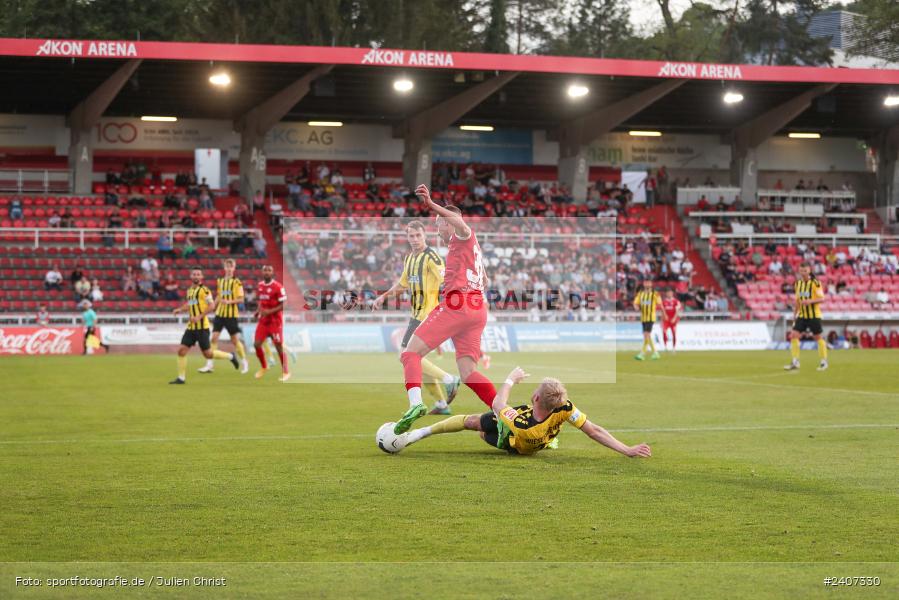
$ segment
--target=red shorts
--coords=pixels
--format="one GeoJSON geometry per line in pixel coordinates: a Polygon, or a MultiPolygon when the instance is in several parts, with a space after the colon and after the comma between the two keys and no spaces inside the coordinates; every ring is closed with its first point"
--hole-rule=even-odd
{"type": "Polygon", "coordinates": [[[663,319],[662,326],[663,330],[670,330],[674,331],[676,328],[678,323],[677,322],[665,321],[663,319]]]}
{"type": "Polygon", "coordinates": [[[262,342],[267,338],[271,338],[273,342],[279,344],[283,343],[283,321],[260,321],[257,325],[255,332],[255,342],[262,342]]]}
{"type": "Polygon", "coordinates": [[[464,295],[451,293],[449,297],[444,299],[415,330],[414,335],[420,338],[429,348],[434,349],[447,339],[452,339],[457,358],[465,356],[470,357],[476,361],[481,357],[481,336],[487,321],[488,310],[486,302],[481,294],[464,295]]]}

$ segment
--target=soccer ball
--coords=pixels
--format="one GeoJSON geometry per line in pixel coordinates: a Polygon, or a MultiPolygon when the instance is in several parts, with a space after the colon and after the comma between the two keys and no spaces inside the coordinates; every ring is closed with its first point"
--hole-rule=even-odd
{"type": "Polygon", "coordinates": [[[406,434],[396,435],[394,432],[395,422],[389,422],[382,425],[378,430],[376,434],[376,441],[379,448],[384,452],[392,454],[398,453],[406,447],[407,443],[407,438],[406,434]]]}

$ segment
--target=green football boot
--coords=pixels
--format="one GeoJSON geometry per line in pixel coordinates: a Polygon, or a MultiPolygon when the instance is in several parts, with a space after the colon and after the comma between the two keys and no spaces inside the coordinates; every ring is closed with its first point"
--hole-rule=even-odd
{"type": "Polygon", "coordinates": [[[428,413],[428,409],[422,402],[411,407],[405,412],[403,416],[396,424],[394,428],[394,435],[400,435],[408,431],[416,420],[428,413]]]}

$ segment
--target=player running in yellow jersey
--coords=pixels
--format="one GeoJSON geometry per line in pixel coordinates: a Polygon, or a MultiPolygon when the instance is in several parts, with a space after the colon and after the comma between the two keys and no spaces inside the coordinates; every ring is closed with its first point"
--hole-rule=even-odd
{"type": "MultiPolygon", "coordinates": [[[[412,252],[406,256],[401,277],[390,289],[375,300],[373,309],[378,311],[387,299],[403,290],[408,290],[411,298],[411,316],[401,344],[401,352],[405,348],[418,327],[439,303],[439,294],[444,275],[444,263],[438,253],[425,242],[425,225],[420,221],[410,221],[406,227],[407,240],[412,252]]],[[[459,377],[445,372],[427,359],[422,359],[422,375],[431,381],[424,384],[436,401],[435,407],[429,414],[452,414],[449,405],[457,394],[461,381],[459,377]]],[[[422,416],[426,409],[422,403],[420,410],[422,416]]]]}
{"type": "Polygon", "coordinates": [[[825,298],[822,285],[812,274],[811,265],[807,262],[802,262],[799,267],[799,277],[794,285],[795,296],[794,317],[794,323],[790,336],[791,363],[785,366],[785,370],[798,370],[800,366],[800,339],[802,332],[811,331],[817,343],[820,362],[817,371],[823,371],[828,368],[826,340],[822,336],[823,330],[821,321],[822,317],[821,304],[825,298]]]}
{"type": "Polygon", "coordinates": [[[215,301],[211,290],[203,284],[203,277],[201,269],[192,269],[191,274],[192,286],[187,290],[186,303],[173,310],[173,316],[183,312],[188,312],[190,317],[177,354],[178,376],[171,384],[185,384],[187,364],[187,353],[194,344],[198,344],[205,357],[209,359],[229,360],[236,370],[239,366],[236,355],[212,349],[210,341],[210,326],[208,315],[215,310],[215,301]]]}
{"type": "Polygon", "coordinates": [[[662,299],[659,293],[653,289],[653,280],[648,278],[643,281],[643,287],[636,295],[633,302],[634,309],[640,312],[642,330],[643,332],[643,345],[641,351],[634,358],[641,361],[645,359],[644,356],[648,349],[651,351],[651,360],[658,360],[660,356],[656,349],[651,335],[653,327],[657,318],[657,308],[662,305],[662,299]]]}
{"type": "Polygon", "coordinates": [[[651,457],[651,448],[645,443],[629,446],[621,442],[602,427],[588,420],[585,414],[575,407],[568,397],[567,390],[559,380],[552,378],[545,378],[531,395],[532,405],[509,406],[508,402],[513,386],[530,376],[517,366],[509,375],[497,394],[492,406],[492,411],[479,415],[460,415],[449,418],[430,426],[413,430],[404,434],[407,438],[407,445],[413,444],[431,435],[469,430],[478,431],[482,439],[490,445],[512,454],[533,454],[552,445],[563,424],[567,422],[580,430],[593,440],[628,457],[651,457]]]}
{"type": "MultiPolygon", "coordinates": [[[[215,314],[213,322],[211,343],[212,351],[216,350],[222,329],[227,330],[231,341],[240,360],[242,374],[246,374],[249,369],[239,321],[239,306],[244,300],[244,290],[242,282],[234,276],[236,265],[235,259],[227,258],[223,262],[224,277],[217,279],[217,290],[215,314]]],[[[207,359],[206,365],[197,370],[202,373],[212,373],[214,369],[214,359],[207,359]]]]}

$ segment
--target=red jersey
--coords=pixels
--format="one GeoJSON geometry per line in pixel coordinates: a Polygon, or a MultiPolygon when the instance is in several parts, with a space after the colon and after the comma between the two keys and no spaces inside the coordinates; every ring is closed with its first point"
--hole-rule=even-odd
{"type": "MultiPolygon", "coordinates": [[[[273,279],[269,284],[261,280],[257,285],[257,294],[260,310],[266,310],[271,309],[276,307],[280,304],[286,302],[286,292],[282,284],[273,279]]],[[[281,323],[283,320],[283,310],[264,317],[260,318],[260,324],[265,323],[281,323]]]]}
{"type": "Polygon", "coordinates": [[[677,318],[677,314],[682,305],[677,298],[664,298],[662,301],[662,307],[664,319],[662,320],[670,322],[677,318]]]}
{"type": "Polygon", "coordinates": [[[460,239],[454,234],[450,237],[446,259],[444,281],[444,294],[454,291],[463,293],[472,292],[482,292],[484,288],[485,274],[481,249],[472,230],[470,236],[465,240],[460,239]]]}

